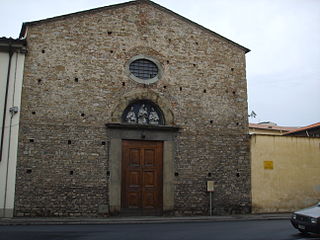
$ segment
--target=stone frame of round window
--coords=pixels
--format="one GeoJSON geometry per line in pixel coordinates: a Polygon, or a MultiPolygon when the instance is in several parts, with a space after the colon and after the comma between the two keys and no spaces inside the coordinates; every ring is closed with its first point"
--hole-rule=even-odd
{"type": "Polygon", "coordinates": [[[161,79],[163,73],[163,69],[159,61],[149,56],[143,55],[138,55],[133,57],[127,62],[126,67],[126,69],[127,73],[131,79],[139,83],[146,84],[151,84],[156,82],[160,79],[161,79]],[[133,62],[137,61],[138,60],[145,60],[149,61],[154,64],[157,68],[157,73],[154,77],[146,79],[140,78],[136,76],[131,72],[130,67],[133,62]]]}

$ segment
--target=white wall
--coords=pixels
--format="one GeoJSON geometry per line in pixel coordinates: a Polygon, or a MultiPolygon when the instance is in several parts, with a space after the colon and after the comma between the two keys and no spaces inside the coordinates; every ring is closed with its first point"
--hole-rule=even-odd
{"type": "MultiPolygon", "coordinates": [[[[9,55],[8,53],[0,52],[0,130],[2,129],[4,109],[5,95],[7,78],[8,64],[9,55]]],[[[1,137],[2,131],[0,131],[0,145],[1,143],[1,137]]]]}
{"type": "Polygon", "coordinates": [[[12,55],[10,75],[7,99],[7,104],[5,124],[6,125],[2,126],[3,122],[5,95],[7,79],[9,58],[9,53],[4,52],[0,52],[0,125],[0,138],[4,126],[4,133],[2,155],[0,166],[0,217],[13,217],[15,187],[16,167],[17,160],[18,140],[20,109],[21,94],[23,75],[24,59],[25,57],[23,53],[16,52],[12,55]],[[19,110],[17,114],[12,115],[9,111],[12,106],[17,106],[19,110]]]}

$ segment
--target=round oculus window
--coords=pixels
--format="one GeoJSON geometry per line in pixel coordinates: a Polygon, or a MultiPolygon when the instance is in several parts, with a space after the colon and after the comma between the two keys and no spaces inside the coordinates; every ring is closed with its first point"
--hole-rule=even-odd
{"type": "Polygon", "coordinates": [[[155,78],[158,74],[159,70],[157,65],[153,62],[151,60],[145,59],[137,59],[130,63],[129,68],[130,73],[132,74],[139,79],[148,80],[155,78]]]}
{"type": "Polygon", "coordinates": [[[135,81],[139,83],[146,84],[150,84],[154,83],[160,79],[161,79],[162,74],[163,70],[161,64],[155,59],[151,57],[143,55],[138,55],[129,60],[127,64],[127,69],[129,77],[135,81]]]}

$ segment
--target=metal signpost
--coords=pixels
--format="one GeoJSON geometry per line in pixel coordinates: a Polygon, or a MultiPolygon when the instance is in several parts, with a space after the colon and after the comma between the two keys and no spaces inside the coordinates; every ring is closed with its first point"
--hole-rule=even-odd
{"type": "Polygon", "coordinates": [[[207,192],[209,192],[210,196],[210,209],[209,211],[211,217],[212,215],[212,194],[214,191],[214,181],[207,181],[207,192]]]}

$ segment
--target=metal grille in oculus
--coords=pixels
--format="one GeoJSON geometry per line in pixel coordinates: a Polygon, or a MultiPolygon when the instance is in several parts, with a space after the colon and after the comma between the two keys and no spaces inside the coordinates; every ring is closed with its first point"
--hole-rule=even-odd
{"type": "Polygon", "coordinates": [[[145,80],[151,79],[157,76],[158,74],[158,68],[156,64],[149,60],[145,59],[140,59],[133,61],[129,66],[129,68],[130,72],[136,77],[145,80]]]}

